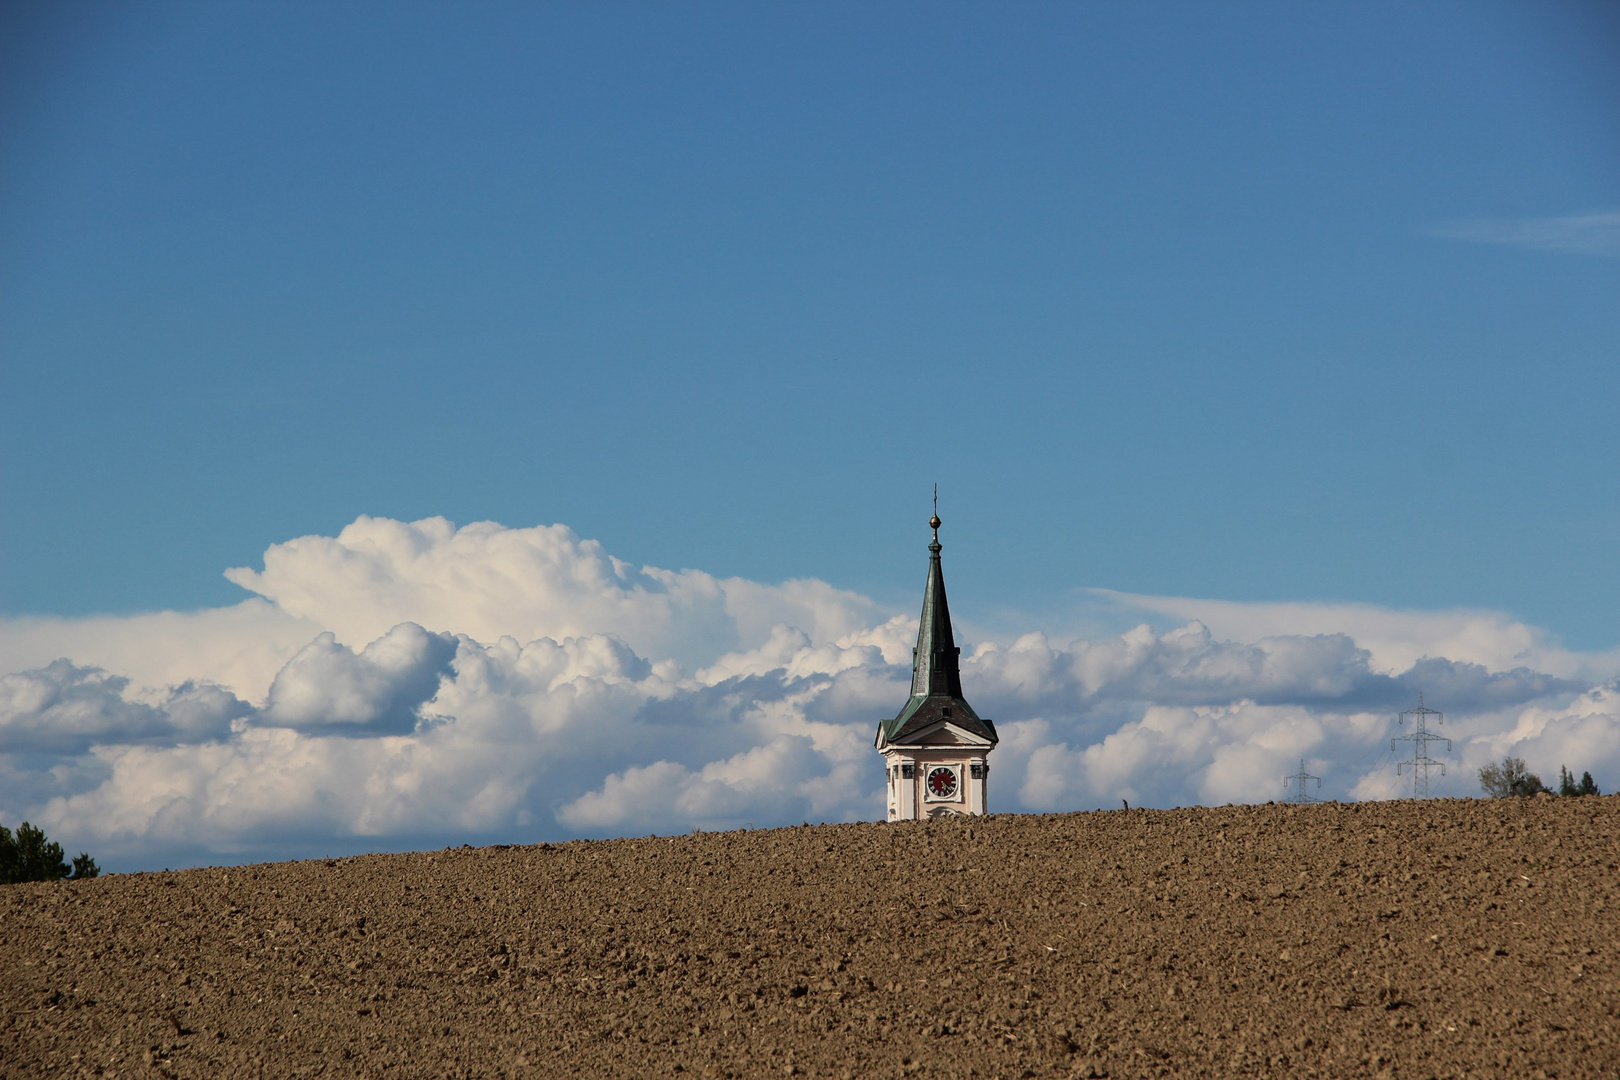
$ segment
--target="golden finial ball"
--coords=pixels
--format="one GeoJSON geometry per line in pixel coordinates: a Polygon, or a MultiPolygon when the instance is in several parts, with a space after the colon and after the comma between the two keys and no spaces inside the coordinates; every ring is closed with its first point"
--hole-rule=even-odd
{"type": "Polygon", "coordinates": [[[936,513],[931,518],[929,522],[930,527],[936,531],[942,524],[941,520],[936,513]]]}

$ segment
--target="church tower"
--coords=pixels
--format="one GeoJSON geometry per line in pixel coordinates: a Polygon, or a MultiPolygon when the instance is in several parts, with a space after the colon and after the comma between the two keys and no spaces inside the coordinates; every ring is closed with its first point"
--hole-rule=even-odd
{"type": "Polygon", "coordinates": [[[918,640],[914,655],[911,697],[895,718],[880,722],[874,744],[888,764],[887,796],[889,821],[987,813],[988,754],[999,741],[993,723],[978,716],[962,696],[959,662],[960,649],[955,645],[943,578],[938,530],[941,524],[936,512],[929,522],[933,535],[918,640]]]}

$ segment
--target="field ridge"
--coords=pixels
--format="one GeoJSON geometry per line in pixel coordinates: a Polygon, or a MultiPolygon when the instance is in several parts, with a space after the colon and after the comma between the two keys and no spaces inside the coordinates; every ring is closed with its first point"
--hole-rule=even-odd
{"type": "Polygon", "coordinates": [[[1620,798],[1607,796],[1104,811],[887,824],[871,823],[421,852],[140,874],[0,888],[0,1077],[915,1076],[929,1077],[1342,1076],[1620,1076],[1620,798]]]}

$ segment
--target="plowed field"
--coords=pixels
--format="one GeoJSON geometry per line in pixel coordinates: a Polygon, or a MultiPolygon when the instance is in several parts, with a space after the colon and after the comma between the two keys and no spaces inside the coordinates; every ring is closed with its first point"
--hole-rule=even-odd
{"type": "Polygon", "coordinates": [[[0,1077],[233,1077],[762,1076],[1081,1077],[1192,1076],[1620,1076],[1620,797],[1144,810],[896,824],[863,824],[425,853],[107,877],[87,882],[0,887],[0,1077]]]}

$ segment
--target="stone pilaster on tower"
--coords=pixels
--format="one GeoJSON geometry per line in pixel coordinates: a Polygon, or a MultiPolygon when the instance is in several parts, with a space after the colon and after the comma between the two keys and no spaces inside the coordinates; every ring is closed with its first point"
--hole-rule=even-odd
{"type": "Polygon", "coordinates": [[[930,521],[934,536],[929,546],[929,569],[914,659],[911,697],[896,716],[879,724],[875,744],[887,763],[888,821],[987,813],[988,755],[999,740],[992,721],[979,717],[963,697],[959,664],[960,650],[955,644],[943,577],[938,530],[941,524],[936,512],[930,521]]]}

